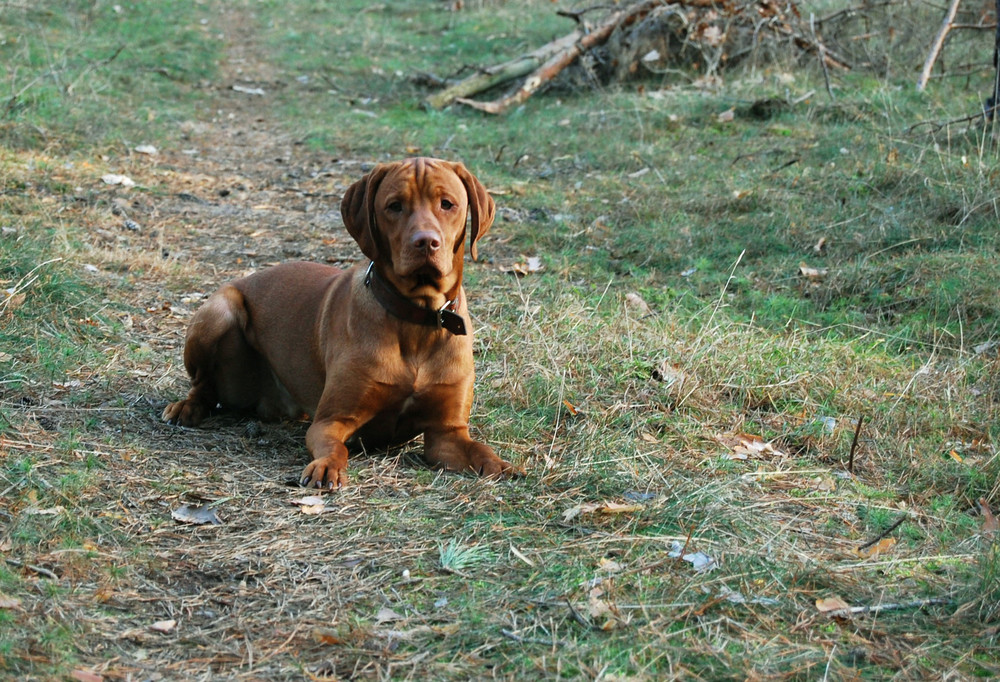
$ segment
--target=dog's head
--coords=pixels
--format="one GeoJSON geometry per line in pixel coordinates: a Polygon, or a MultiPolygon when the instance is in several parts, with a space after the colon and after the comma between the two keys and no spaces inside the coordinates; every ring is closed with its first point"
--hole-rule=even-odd
{"type": "Polygon", "coordinates": [[[477,242],[488,231],[495,217],[495,203],[481,183],[463,164],[430,158],[414,158],[398,162],[377,165],[373,170],[349,187],[341,203],[341,210],[345,226],[367,257],[386,268],[386,273],[405,294],[415,293],[415,289],[430,285],[441,292],[450,288],[449,281],[461,277],[464,242],[468,224],[471,257],[477,259],[477,242]]]}

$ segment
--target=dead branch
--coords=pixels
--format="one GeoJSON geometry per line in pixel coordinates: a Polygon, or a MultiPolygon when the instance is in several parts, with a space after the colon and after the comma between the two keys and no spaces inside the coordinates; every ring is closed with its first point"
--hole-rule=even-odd
{"type": "Polygon", "coordinates": [[[724,2],[716,0],[640,0],[608,11],[604,17],[592,24],[583,20],[583,14],[602,8],[599,4],[582,10],[560,13],[578,22],[575,30],[529,53],[482,71],[427,97],[424,102],[429,108],[440,109],[455,101],[487,113],[499,114],[523,102],[544,86],[551,83],[572,64],[581,62],[588,81],[594,78],[627,78],[641,67],[657,73],[670,73],[669,63],[677,63],[705,69],[710,74],[757,51],[762,43],[783,44],[818,57],[832,95],[829,72],[830,67],[846,70],[851,68],[848,59],[838,54],[822,40],[815,24],[806,25],[792,1],[780,8],[767,0],[747,0],[724,2]],[[523,82],[512,92],[492,102],[469,99],[474,95],[523,76],[523,82]]]}
{"type": "Polygon", "coordinates": [[[934,40],[930,51],[924,64],[917,82],[916,90],[921,93],[925,88],[934,65],[940,53],[947,35],[953,26],[955,17],[961,0],[952,0],[943,22],[934,40]]]}
{"type": "Polygon", "coordinates": [[[479,102],[463,98],[456,100],[466,105],[491,114],[499,114],[512,106],[523,102],[542,86],[550,81],[584,52],[601,43],[605,42],[616,28],[627,25],[651,10],[655,6],[660,4],[660,0],[648,0],[626,10],[610,13],[597,28],[566,48],[556,53],[526,79],[523,85],[512,95],[490,102],[479,102]]]}

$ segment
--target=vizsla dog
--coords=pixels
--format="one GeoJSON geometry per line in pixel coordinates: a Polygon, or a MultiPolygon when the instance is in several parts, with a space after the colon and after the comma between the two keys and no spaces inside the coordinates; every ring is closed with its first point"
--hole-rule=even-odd
{"type": "Polygon", "coordinates": [[[254,412],[264,420],[311,414],[313,421],[305,437],[313,461],[302,472],[301,485],[334,488],[347,483],[348,440],[359,437],[365,446],[378,448],[403,443],[423,433],[425,459],[435,467],[490,476],[518,473],[489,447],[470,438],[468,423],[473,394],[472,330],[462,283],[464,243],[468,231],[472,259],[477,257],[477,243],[493,223],[496,205],[481,183],[462,164],[427,158],[379,165],[348,189],[340,205],[344,224],[371,262],[343,271],[325,265],[303,262],[278,265],[222,286],[195,314],[187,333],[183,360],[193,383],[187,398],[167,406],[162,416],[165,421],[195,427],[217,406],[254,412]]]}

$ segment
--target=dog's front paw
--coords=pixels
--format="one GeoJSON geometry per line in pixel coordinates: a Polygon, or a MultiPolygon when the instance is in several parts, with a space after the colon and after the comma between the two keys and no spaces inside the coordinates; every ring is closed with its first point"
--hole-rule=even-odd
{"type": "Polygon", "coordinates": [[[332,490],[344,487],[348,480],[346,459],[342,461],[331,456],[313,460],[304,470],[300,478],[300,485],[304,487],[326,488],[332,490]]]}
{"type": "Polygon", "coordinates": [[[469,453],[470,468],[481,476],[494,478],[522,476],[525,474],[524,470],[498,457],[492,448],[483,444],[474,442],[469,453]]]}
{"type": "Polygon", "coordinates": [[[209,410],[202,402],[188,398],[183,400],[168,404],[161,415],[162,420],[168,423],[186,427],[194,427],[199,425],[207,415],[209,410]]]}

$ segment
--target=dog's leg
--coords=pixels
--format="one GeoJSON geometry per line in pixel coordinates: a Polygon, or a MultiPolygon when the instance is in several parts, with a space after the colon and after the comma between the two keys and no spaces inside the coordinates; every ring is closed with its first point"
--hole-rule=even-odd
{"type": "Polygon", "coordinates": [[[448,470],[472,472],[484,476],[494,477],[524,473],[505,460],[500,459],[492,448],[471,438],[467,426],[445,429],[429,428],[424,435],[425,442],[424,455],[430,465],[448,470]]]}
{"type": "Polygon", "coordinates": [[[195,314],[187,332],[184,354],[184,362],[191,379],[192,386],[186,398],[168,405],[162,413],[162,420],[184,426],[198,426],[216,405],[238,409],[252,409],[258,405],[262,392],[262,381],[271,380],[262,359],[249,345],[244,335],[246,316],[242,295],[236,288],[227,285],[214,294],[195,314]]]}

